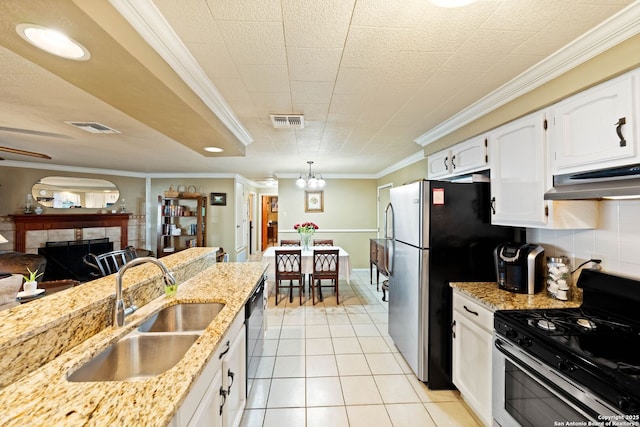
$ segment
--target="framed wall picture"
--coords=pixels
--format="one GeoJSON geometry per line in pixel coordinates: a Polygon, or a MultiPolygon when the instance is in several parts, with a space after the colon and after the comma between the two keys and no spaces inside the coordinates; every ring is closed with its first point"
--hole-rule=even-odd
{"type": "Polygon", "coordinates": [[[276,197],[272,197],[270,198],[271,212],[276,213],[278,212],[278,198],[276,197]]]}
{"type": "Polygon", "coordinates": [[[323,191],[305,191],[305,212],[323,212],[324,208],[323,199],[323,191]]]}
{"type": "Polygon", "coordinates": [[[226,206],[226,193],[211,193],[210,196],[210,203],[211,205],[226,206]]]}

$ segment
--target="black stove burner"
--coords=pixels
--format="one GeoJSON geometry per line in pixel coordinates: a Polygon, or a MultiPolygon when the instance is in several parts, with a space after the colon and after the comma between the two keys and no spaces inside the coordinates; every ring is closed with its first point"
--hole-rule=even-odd
{"type": "Polygon", "coordinates": [[[597,328],[597,326],[595,322],[589,319],[585,318],[579,318],[576,320],[576,324],[586,329],[592,330],[597,328]]]}
{"type": "Polygon", "coordinates": [[[536,322],[536,324],[540,329],[552,331],[557,329],[555,324],[551,321],[546,319],[541,319],[536,322]]]}

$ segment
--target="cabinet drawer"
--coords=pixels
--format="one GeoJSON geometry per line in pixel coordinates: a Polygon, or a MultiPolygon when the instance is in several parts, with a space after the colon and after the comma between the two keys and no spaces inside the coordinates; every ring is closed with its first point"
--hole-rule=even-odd
{"type": "Polygon", "coordinates": [[[466,319],[468,319],[482,328],[490,332],[493,331],[493,312],[483,305],[464,295],[454,290],[453,299],[453,309],[466,319]]]}

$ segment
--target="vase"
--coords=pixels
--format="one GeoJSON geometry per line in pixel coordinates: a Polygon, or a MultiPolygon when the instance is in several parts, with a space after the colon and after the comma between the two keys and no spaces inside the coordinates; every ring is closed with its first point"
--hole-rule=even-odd
{"type": "Polygon", "coordinates": [[[36,291],[38,286],[38,282],[36,281],[26,281],[23,286],[24,292],[27,294],[34,294],[36,291]]]}
{"type": "Polygon", "coordinates": [[[308,251],[310,250],[312,235],[313,237],[313,233],[307,232],[302,232],[300,234],[302,250],[304,251],[308,251]]]}

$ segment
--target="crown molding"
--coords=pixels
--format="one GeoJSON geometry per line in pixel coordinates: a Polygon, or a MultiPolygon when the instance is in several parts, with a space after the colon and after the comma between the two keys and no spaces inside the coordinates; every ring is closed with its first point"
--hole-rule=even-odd
{"type": "Polygon", "coordinates": [[[167,63],[234,135],[245,146],[251,143],[253,139],[249,132],[243,126],[231,108],[183,43],[151,0],[109,0],[114,7],[167,63]]]}
{"type": "Polygon", "coordinates": [[[102,169],[55,164],[32,162],[5,160],[0,162],[0,166],[24,168],[31,169],[48,170],[68,172],[86,173],[91,174],[100,174],[118,176],[123,176],[141,178],[145,178],[150,175],[137,172],[108,169],[102,169]]]}
{"type": "MultiPolygon", "coordinates": [[[[375,178],[378,179],[382,177],[402,169],[412,164],[422,160],[425,158],[424,151],[420,151],[384,169],[376,174],[375,178]]],[[[426,169],[425,174],[426,176],[426,169]]]]}
{"type": "Polygon", "coordinates": [[[636,1],[604,22],[581,36],[491,93],[435,127],[413,140],[423,147],[441,138],[488,113],[544,84],[626,40],[640,33],[640,1],[636,1]]]}

